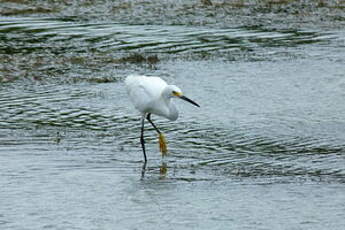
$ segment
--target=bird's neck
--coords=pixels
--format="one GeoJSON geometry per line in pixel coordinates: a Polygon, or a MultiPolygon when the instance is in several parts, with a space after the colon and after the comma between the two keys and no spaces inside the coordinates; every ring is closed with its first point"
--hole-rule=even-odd
{"type": "Polygon", "coordinates": [[[160,101],[165,105],[164,107],[166,108],[165,117],[173,121],[177,119],[178,117],[178,112],[175,106],[172,102],[171,100],[172,98],[171,91],[167,86],[163,91],[161,95],[162,100],[160,101]]]}
{"type": "Polygon", "coordinates": [[[168,119],[173,121],[177,119],[178,115],[178,112],[175,106],[171,100],[173,98],[162,95],[161,100],[160,99],[158,103],[162,104],[161,105],[160,107],[165,109],[164,110],[160,112],[162,116],[166,117],[168,119]]]}
{"type": "Polygon", "coordinates": [[[169,119],[173,121],[175,121],[178,117],[178,111],[173,103],[170,103],[169,106],[169,119]]]}

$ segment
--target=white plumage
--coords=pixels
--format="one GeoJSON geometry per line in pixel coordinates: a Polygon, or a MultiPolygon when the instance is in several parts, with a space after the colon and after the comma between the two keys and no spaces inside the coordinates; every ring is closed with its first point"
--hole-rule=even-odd
{"type": "Polygon", "coordinates": [[[127,87],[127,91],[129,95],[131,101],[134,105],[136,109],[140,111],[143,115],[150,113],[164,117],[172,121],[176,120],[178,117],[178,112],[175,106],[171,101],[171,99],[174,95],[171,93],[174,91],[180,94],[182,94],[181,90],[177,87],[173,85],[168,85],[165,81],[158,77],[152,77],[133,75],[127,77],[125,82],[127,87]]]}
{"type": "Polygon", "coordinates": [[[163,135],[150,119],[151,114],[153,114],[164,117],[172,121],[176,120],[178,117],[178,111],[175,106],[171,100],[173,98],[179,98],[189,102],[194,105],[199,107],[199,105],[187,97],[183,96],[181,89],[174,85],[168,85],[165,81],[158,77],[152,77],[136,75],[129,75],[125,80],[127,91],[131,101],[136,109],[140,111],[142,116],[141,142],[144,154],[145,162],[147,161],[146,157],[143,133],[144,133],[144,124],[145,118],[151,123],[159,135],[159,140],[161,152],[164,154],[167,150],[165,140],[163,135]]]}

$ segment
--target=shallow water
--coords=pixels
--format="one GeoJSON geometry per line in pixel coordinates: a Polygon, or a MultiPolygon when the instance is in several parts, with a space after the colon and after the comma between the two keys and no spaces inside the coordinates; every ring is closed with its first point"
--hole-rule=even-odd
{"type": "Polygon", "coordinates": [[[159,229],[223,229],[227,226],[248,229],[342,229],[344,223],[345,141],[344,110],[345,84],[344,75],[345,47],[343,31],[271,30],[258,27],[240,27],[218,28],[203,26],[155,25],[137,25],[108,22],[76,22],[69,18],[1,17],[0,22],[0,57],[1,61],[0,106],[0,229],[159,229]],[[137,73],[162,76],[165,80],[180,86],[186,95],[199,103],[200,109],[176,100],[180,113],[179,121],[171,122],[152,116],[168,140],[169,156],[162,159],[158,150],[156,133],[150,128],[146,131],[147,149],[149,161],[143,177],[142,172],[142,154],[139,142],[140,116],[130,105],[125,90],[123,80],[129,73],[137,73]]]}

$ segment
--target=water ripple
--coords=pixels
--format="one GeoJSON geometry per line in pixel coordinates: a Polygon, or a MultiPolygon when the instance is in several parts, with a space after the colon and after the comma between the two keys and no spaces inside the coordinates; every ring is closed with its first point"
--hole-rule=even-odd
{"type": "MultiPolygon", "coordinates": [[[[319,31],[269,30],[258,27],[223,28],[153,25],[146,26],[111,23],[83,23],[60,19],[1,17],[0,22],[0,57],[3,64],[0,70],[3,76],[0,80],[10,84],[0,84],[0,145],[1,152],[15,152],[20,155],[36,154],[42,157],[53,157],[55,170],[91,168],[109,168],[116,162],[120,170],[131,167],[143,160],[139,140],[139,116],[130,110],[122,82],[124,76],[132,72],[148,72],[158,74],[187,87],[203,103],[201,112],[194,112],[176,122],[167,123],[157,119],[158,124],[169,140],[169,170],[188,170],[189,179],[202,179],[239,177],[288,177],[299,176],[344,178],[345,169],[343,135],[332,135],[336,129],[339,134],[344,130],[340,126],[342,117],[341,96],[343,91],[340,65],[335,65],[333,78],[329,78],[328,69],[296,70],[296,63],[275,63],[275,72],[271,71],[274,58],[290,52],[289,60],[299,54],[309,57],[314,54],[307,53],[316,47],[322,51],[329,48],[334,40],[336,45],[342,42],[341,34],[319,31]],[[159,57],[153,56],[154,62],[143,56],[123,56],[134,52],[141,53],[159,53],[159,57]],[[241,62],[247,57],[260,56],[264,59],[270,55],[269,62],[241,62]],[[193,57],[187,60],[169,61],[171,55],[193,57]],[[216,61],[198,61],[196,57],[208,57],[218,58],[216,61]],[[241,61],[232,64],[228,62],[236,59],[237,51],[241,61]],[[64,161],[51,153],[55,152],[63,155],[64,161]],[[11,84],[11,78],[20,79],[11,84]],[[147,65],[140,66],[143,59],[147,65]],[[321,102],[326,106],[319,108],[321,102]],[[320,71],[327,74],[319,75],[320,71]],[[338,89],[335,95],[334,88],[338,89]]],[[[149,127],[146,133],[147,148],[152,162],[160,162],[156,133],[149,127]]],[[[312,66],[307,63],[298,63],[299,67],[312,66]]],[[[156,164],[152,167],[155,172],[160,170],[156,164]]],[[[187,178],[177,174],[175,178],[187,178]]],[[[339,54],[338,60],[344,58],[339,54]]]]}
{"type": "Polygon", "coordinates": [[[16,53],[25,50],[29,53],[41,50],[45,52],[49,50],[59,53],[64,53],[67,49],[71,52],[91,49],[101,52],[105,51],[109,52],[120,51],[128,52],[130,51],[151,52],[172,54],[183,53],[194,53],[219,51],[224,52],[237,49],[244,50],[248,50],[267,47],[280,47],[289,46],[289,47],[326,42],[336,37],[331,34],[322,32],[285,30],[286,31],[270,31],[258,28],[232,28],[228,29],[210,28],[201,28],[181,26],[162,26],[156,25],[148,26],[119,24],[113,23],[100,24],[96,23],[86,24],[65,21],[40,18],[1,18],[0,23],[0,53],[16,53]]]}

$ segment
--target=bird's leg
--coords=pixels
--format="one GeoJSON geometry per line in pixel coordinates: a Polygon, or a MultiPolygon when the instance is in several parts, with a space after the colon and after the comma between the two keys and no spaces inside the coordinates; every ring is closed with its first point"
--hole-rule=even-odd
{"type": "Polygon", "coordinates": [[[145,166],[146,166],[147,159],[145,149],[144,133],[144,128],[145,116],[144,114],[141,120],[141,134],[140,141],[141,143],[144,156],[145,166]]]}
{"type": "Polygon", "coordinates": [[[163,134],[156,126],[151,120],[151,113],[148,113],[147,118],[147,119],[151,124],[157,132],[159,136],[159,145],[160,151],[164,157],[167,153],[167,146],[165,138],[163,134]]]}
{"type": "Polygon", "coordinates": [[[151,124],[157,132],[159,134],[161,134],[160,130],[156,127],[156,125],[152,122],[151,117],[151,113],[148,113],[147,118],[147,119],[151,124]]]}

